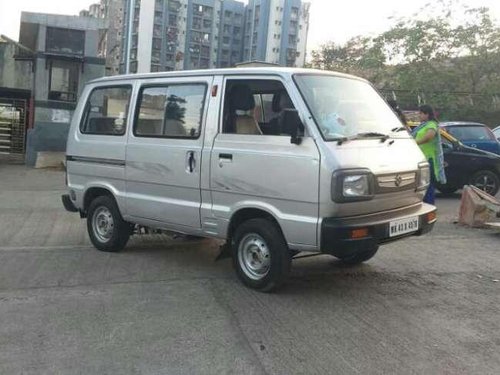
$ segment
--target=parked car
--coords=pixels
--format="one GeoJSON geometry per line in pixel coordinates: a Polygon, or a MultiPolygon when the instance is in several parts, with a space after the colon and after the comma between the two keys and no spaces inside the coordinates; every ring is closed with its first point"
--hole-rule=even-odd
{"type": "Polygon", "coordinates": [[[500,141],[500,126],[497,126],[497,127],[493,129],[493,132],[498,141],[500,141]]]}
{"type": "Polygon", "coordinates": [[[452,194],[467,184],[473,185],[493,196],[497,194],[500,188],[500,156],[489,152],[466,146],[448,134],[443,129],[441,132],[445,164],[445,170],[447,181],[447,185],[437,185],[438,190],[445,194],[452,194]]]}
{"type": "Polygon", "coordinates": [[[188,71],[107,77],[87,83],[73,116],[67,143],[67,193],[61,197],[65,208],[86,218],[89,236],[95,247],[103,251],[118,251],[124,248],[136,225],[200,236],[224,239],[231,253],[237,274],[243,283],[258,290],[269,291],[282,283],[288,275],[293,255],[301,251],[332,254],[348,264],[357,264],[373,257],[381,244],[429,232],[436,221],[436,207],[422,202],[430,177],[429,165],[418,147],[381,96],[367,81],[353,76],[313,70],[273,68],[241,68],[237,69],[188,71]]]}
{"type": "Polygon", "coordinates": [[[464,145],[500,155],[500,143],[495,136],[489,127],[483,124],[471,122],[444,122],[439,124],[442,127],[455,138],[461,141],[464,145]]]}

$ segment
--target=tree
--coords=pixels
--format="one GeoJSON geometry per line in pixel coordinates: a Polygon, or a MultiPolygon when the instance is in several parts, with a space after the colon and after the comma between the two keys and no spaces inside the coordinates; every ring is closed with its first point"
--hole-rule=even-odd
{"type": "Polygon", "coordinates": [[[451,112],[460,114],[471,107],[482,111],[491,109],[493,94],[500,93],[500,29],[487,8],[470,8],[453,0],[441,0],[427,5],[414,15],[397,19],[394,26],[387,31],[373,38],[363,37],[356,37],[343,44],[328,43],[313,53],[312,65],[319,68],[344,72],[362,76],[372,81],[381,89],[403,90],[414,93],[413,97],[428,101],[451,112]]]}

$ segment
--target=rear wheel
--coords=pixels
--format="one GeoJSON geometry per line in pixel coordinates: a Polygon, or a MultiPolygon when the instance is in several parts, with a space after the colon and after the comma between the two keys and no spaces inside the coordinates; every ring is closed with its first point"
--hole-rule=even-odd
{"type": "Polygon", "coordinates": [[[238,276],[243,283],[247,286],[264,292],[268,292],[282,285],[287,278],[291,267],[291,254],[281,232],[276,224],[266,219],[259,218],[249,220],[241,224],[236,230],[234,234],[232,244],[233,262],[238,276]]]}
{"type": "Polygon", "coordinates": [[[130,225],[126,222],[122,218],[116,203],[112,197],[108,196],[99,196],[92,201],[89,207],[87,217],[87,227],[90,239],[93,244],[98,250],[110,252],[116,252],[122,250],[128,241],[132,230],[130,225]]]}
{"type": "Polygon", "coordinates": [[[369,260],[370,259],[376,254],[378,250],[378,245],[377,247],[358,253],[357,253],[353,255],[340,258],[342,262],[348,265],[356,265],[369,260]]]}
{"type": "Polygon", "coordinates": [[[488,170],[482,170],[475,173],[472,177],[470,183],[476,187],[480,189],[493,196],[496,195],[500,188],[500,181],[498,176],[494,173],[488,170]]]}

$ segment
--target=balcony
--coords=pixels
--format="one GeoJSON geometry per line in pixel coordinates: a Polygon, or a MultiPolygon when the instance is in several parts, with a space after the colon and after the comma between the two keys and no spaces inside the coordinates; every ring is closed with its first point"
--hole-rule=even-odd
{"type": "Polygon", "coordinates": [[[168,4],[168,10],[169,12],[173,12],[175,13],[179,12],[179,11],[181,7],[181,3],[177,1],[169,1],[168,4]]]}

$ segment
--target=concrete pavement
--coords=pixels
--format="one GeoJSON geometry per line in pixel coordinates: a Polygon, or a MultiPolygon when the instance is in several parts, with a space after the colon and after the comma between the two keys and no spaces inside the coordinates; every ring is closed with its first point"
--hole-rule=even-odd
{"type": "Polygon", "coordinates": [[[438,200],[440,221],[431,235],[402,241],[382,247],[377,256],[365,265],[348,269],[332,257],[322,256],[294,261],[292,275],[286,287],[277,294],[262,294],[247,289],[238,282],[228,260],[213,262],[219,245],[214,241],[206,240],[191,242],[173,240],[166,235],[140,236],[132,239],[123,253],[111,254],[98,252],[90,245],[85,230],[85,222],[62,209],[59,198],[64,186],[64,175],[57,171],[28,169],[22,166],[0,165],[0,336],[0,374],[384,374],[499,374],[500,365],[500,235],[489,231],[465,229],[452,224],[459,205],[459,196],[438,200]]]}

